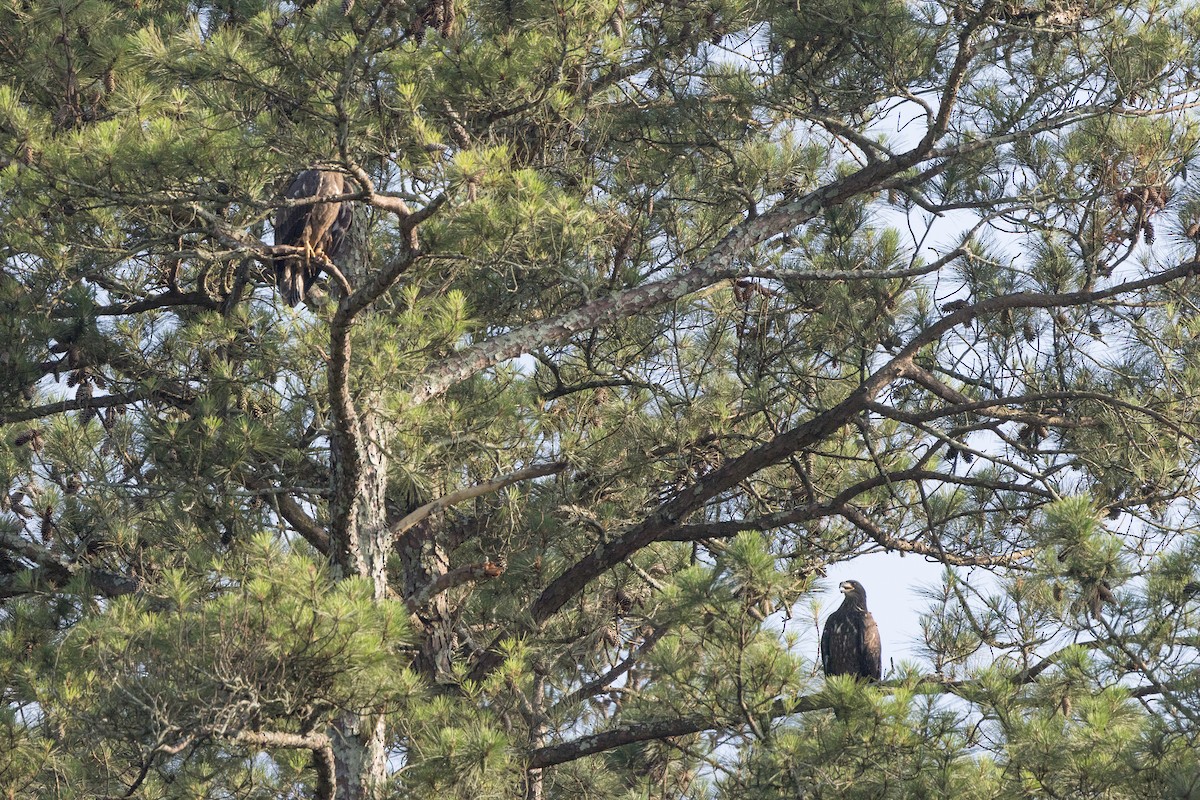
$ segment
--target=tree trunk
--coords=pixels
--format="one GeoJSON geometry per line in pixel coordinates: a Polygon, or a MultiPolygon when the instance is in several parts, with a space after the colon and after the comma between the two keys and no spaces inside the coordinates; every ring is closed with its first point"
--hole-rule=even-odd
{"type": "MultiPolygon", "coordinates": [[[[365,577],[371,580],[375,599],[380,601],[386,598],[386,550],[388,535],[385,508],[387,477],[386,431],[366,405],[357,418],[357,436],[333,435],[333,452],[335,485],[333,537],[333,568],[336,577],[365,577]],[[356,464],[353,470],[345,466],[350,463],[356,464]]],[[[386,777],[385,727],[382,715],[349,711],[336,720],[331,730],[335,767],[335,797],[339,800],[373,800],[382,796],[386,777]]]]}
{"type": "MultiPolygon", "coordinates": [[[[332,482],[330,537],[332,569],[335,579],[362,577],[370,580],[376,602],[388,598],[387,559],[392,545],[387,510],[389,426],[373,411],[381,405],[368,375],[355,382],[351,356],[351,328],[359,317],[373,312],[354,304],[357,300],[334,288],[339,307],[331,323],[329,382],[332,421],[331,440],[332,482]]],[[[343,713],[328,731],[333,744],[335,783],[333,797],[339,800],[375,800],[383,796],[387,779],[386,732],[383,714],[368,711],[343,713]]],[[[453,683],[451,656],[456,645],[454,616],[444,593],[426,599],[418,615],[424,627],[415,666],[436,683],[453,683]]],[[[432,521],[402,538],[397,549],[402,565],[405,601],[421,597],[449,569],[445,553],[436,537],[427,533],[432,521]]],[[[352,292],[369,284],[374,265],[370,264],[366,234],[370,215],[359,209],[346,241],[336,260],[349,282],[352,292]]]]}
{"type": "Polygon", "coordinates": [[[335,788],[333,797],[337,800],[375,800],[382,797],[386,779],[386,754],[384,746],[385,726],[383,717],[346,713],[335,722],[330,731],[334,756],[335,788]]]}
{"type": "MultiPolygon", "coordinates": [[[[370,580],[376,602],[387,598],[386,562],[389,537],[386,510],[389,429],[376,417],[377,396],[364,388],[356,399],[352,393],[350,330],[355,317],[337,313],[331,325],[331,352],[329,380],[333,424],[331,434],[332,485],[330,540],[332,568],[335,580],[358,576],[370,580]]],[[[383,796],[387,777],[384,716],[371,710],[347,711],[334,721],[329,732],[334,756],[334,799],[339,800],[376,800],[383,796]]],[[[353,286],[365,277],[367,265],[366,231],[369,226],[367,216],[360,208],[338,262],[353,286]]],[[[339,295],[339,306],[344,306],[348,299],[339,295]]]]}
{"type": "Polygon", "coordinates": [[[364,398],[363,410],[347,422],[355,432],[352,436],[336,430],[332,437],[332,453],[334,480],[331,541],[335,578],[363,577],[371,580],[375,600],[383,600],[387,595],[386,564],[389,535],[386,514],[386,500],[388,457],[386,452],[388,432],[369,408],[373,404],[370,398],[364,398]]]}

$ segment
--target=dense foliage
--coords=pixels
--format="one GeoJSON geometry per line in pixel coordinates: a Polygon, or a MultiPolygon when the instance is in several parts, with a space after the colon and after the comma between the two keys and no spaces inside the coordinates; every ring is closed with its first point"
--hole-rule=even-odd
{"type": "Polygon", "coordinates": [[[24,798],[340,797],[587,798],[1194,797],[1200,790],[1200,547],[1196,543],[1200,194],[1189,176],[1199,145],[1200,8],[1151,0],[706,0],[699,2],[547,0],[137,0],[0,0],[0,794],[24,798]],[[945,564],[945,585],[918,608],[928,653],[870,686],[820,677],[802,618],[826,567],[884,549],[945,564]],[[271,222],[293,174],[311,167],[341,171],[356,185],[354,241],[326,286],[293,311],[273,287],[271,222]]]}

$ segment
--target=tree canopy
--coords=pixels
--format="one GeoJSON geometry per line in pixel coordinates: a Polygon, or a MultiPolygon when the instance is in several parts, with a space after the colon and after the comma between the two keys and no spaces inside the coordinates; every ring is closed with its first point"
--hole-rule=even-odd
{"type": "Polygon", "coordinates": [[[0,786],[9,798],[825,798],[1194,797],[1200,790],[1200,550],[1198,526],[1200,191],[1189,175],[1200,144],[1200,7],[1156,0],[663,0],[193,0],[0,0],[0,786]],[[890,666],[878,685],[820,676],[810,603],[828,566],[884,550],[945,565],[945,582],[911,610],[925,636],[922,659],[890,666]],[[303,169],[341,172],[356,210],[347,249],[302,307],[290,309],[275,287],[273,221],[303,169]]]}

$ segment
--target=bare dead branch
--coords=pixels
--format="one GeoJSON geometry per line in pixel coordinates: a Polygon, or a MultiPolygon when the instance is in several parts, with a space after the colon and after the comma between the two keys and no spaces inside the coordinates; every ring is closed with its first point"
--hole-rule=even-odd
{"type": "Polygon", "coordinates": [[[901,552],[919,554],[940,562],[955,566],[1005,566],[1010,568],[1034,555],[1036,550],[1024,550],[1002,556],[963,556],[945,551],[941,548],[903,539],[890,535],[859,510],[845,503],[838,510],[838,514],[843,517],[865,533],[873,540],[886,549],[901,552]]]}
{"type": "Polygon", "coordinates": [[[389,531],[393,539],[402,535],[428,517],[458,503],[505,488],[515,483],[561,472],[567,467],[567,461],[556,461],[539,464],[535,464],[485,482],[451,492],[419,507],[394,524],[389,531]]]}

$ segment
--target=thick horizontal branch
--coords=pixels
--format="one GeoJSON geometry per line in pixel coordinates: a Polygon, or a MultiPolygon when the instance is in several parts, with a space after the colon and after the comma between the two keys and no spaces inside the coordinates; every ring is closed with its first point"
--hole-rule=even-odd
{"type": "Polygon", "coordinates": [[[901,411],[879,403],[868,403],[868,410],[883,416],[911,424],[922,424],[959,414],[972,412],[995,419],[1060,427],[1080,427],[1096,424],[1096,419],[1088,417],[1064,417],[1044,414],[1012,412],[1005,409],[1003,413],[994,413],[994,409],[1002,406],[1027,405],[1058,401],[1090,401],[1125,410],[1147,417],[1163,425],[1189,441],[1197,441],[1197,437],[1187,431],[1178,423],[1151,408],[1098,392],[1072,391],[1046,392],[1016,396],[1003,396],[987,399],[973,400],[962,394],[963,402],[919,412],[901,411]]]}
{"type": "Polygon", "coordinates": [[[142,583],[128,577],[89,568],[80,568],[73,571],[62,569],[58,566],[48,566],[21,570],[5,574],[0,574],[0,599],[58,591],[77,574],[81,575],[93,591],[91,595],[113,598],[138,592],[144,587],[142,583]]]}
{"type": "Polygon", "coordinates": [[[1016,483],[999,479],[986,479],[975,476],[954,474],[919,468],[913,468],[875,475],[846,488],[832,499],[826,506],[836,509],[868,490],[893,483],[908,481],[933,481],[947,484],[1033,495],[1047,501],[1056,500],[1056,495],[1048,490],[1029,483],[1016,483]]]}
{"type": "MultiPolygon", "coordinates": [[[[729,721],[714,719],[713,715],[692,715],[673,719],[636,722],[560,744],[546,746],[533,751],[526,766],[531,769],[548,767],[572,761],[629,744],[666,738],[725,728],[739,728],[747,723],[743,715],[729,721]]],[[[802,696],[791,702],[776,700],[769,711],[769,716],[774,719],[795,714],[834,708],[833,703],[822,693],[802,696]]]]}
{"type": "Polygon", "coordinates": [[[918,349],[939,339],[949,331],[960,325],[966,325],[979,316],[1008,310],[1061,308],[1103,302],[1128,294],[1163,286],[1173,281],[1200,273],[1200,261],[1189,261],[1175,267],[1141,279],[1127,281],[1099,290],[1082,290],[1073,292],[1053,293],[1020,292],[988,298],[958,309],[935,322],[917,334],[903,349],[900,354],[913,353],[918,349]]]}
{"type": "MultiPolygon", "coordinates": [[[[931,560],[954,566],[980,566],[984,567],[1011,566],[1030,557],[1029,551],[1000,555],[971,555],[950,550],[937,546],[890,535],[855,508],[838,499],[826,504],[810,504],[787,511],[748,519],[680,525],[660,536],[657,541],[689,542],[710,539],[730,538],[744,531],[765,531],[797,523],[836,516],[842,517],[861,530],[871,539],[886,549],[923,556],[931,560]]],[[[942,478],[942,473],[928,472],[929,479],[942,478]]],[[[872,485],[887,484],[888,479],[871,480],[872,485]]]]}
{"type": "Polygon", "coordinates": [[[314,750],[320,750],[331,747],[331,739],[327,734],[320,732],[311,732],[304,734],[276,731],[263,731],[241,730],[229,738],[239,743],[264,748],[273,747],[314,750]]]}
{"type": "Polygon", "coordinates": [[[541,748],[532,753],[527,765],[529,769],[543,768],[572,761],[594,754],[629,744],[686,735],[720,727],[712,717],[698,715],[676,719],[651,721],[631,724],[600,733],[582,737],[573,741],[541,748]]]}
{"type": "MultiPolygon", "coordinates": [[[[335,796],[336,782],[336,769],[331,738],[323,732],[311,732],[304,734],[280,731],[242,730],[232,732],[222,729],[204,728],[185,736],[173,745],[161,744],[154,752],[176,755],[191,745],[199,738],[209,738],[229,741],[259,750],[278,749],[299,749],[313,751],[313,767],[317,773],[315,800],[331,800],[335,796]]],[[[148,761],[142,776],[147,772],[151,762],[148,761]]]]}
{"type": "MultiPolygon", "coordinates": [[[[99,306],[86,312],[88,316],[98,317],[131,315],[159,309],[186,306],[198,307],[210,310],[218,310],[221,304],[205,293],[198,291],[187,292],[175,291],[168,291],[163,293],[125,302],[119,302],[99,306]]],[[[50,312],[51,317],[57,319],[70,319],[83,316],[84,313],[68,306],[59,306],[50,312]]]]}
{"type": "MultiPolygon", "coordinates": [[[[1006,407],[1008,404],[1021,402],[1030,403],[1037,402],[1032,398],[1002,398],[992,401],[977,401],[947,385],[930,372],[914,364],[909,369],[906,376],[942,400],[956,404],[955,408],[967,412],[975,412],[1001,420],[1066,428],[1089,427],[1095,424],[1095,419],[1087,417],[1071,417],[1056,415],[1045,415],[1032,412],[1014,411],[1006,407]]],[[[935,410],[940,417],[952,412],[935,410]]]]}
{"type": "MultiPolygon", "coordinates": [[[[132,404],[149,400],[159,400],[178,408],[188,408],[193,401],[187,396],[188,390],[182,384],[170,382],[157,388],[139,386],[129,391],[83,398],[68,398],[28,408],[5,411],[0,410],[0,425],[9,424],[37,419],[57,414],[88,409],[98,410],[132,404]]],[[[121,364],[117,359],[111,358],[104,362],[120,368],[130,369],[131,365],[127,362],[121,364]]]]}
{"type": "Polygon", "coordinates": [[[15,532],[0,529],[0,552],[6,552],[24,559],[35,564],[33,568],[19,570],[0,575],[0,598],[57,590],[77,577],[82,577],[95,594],[106,597],[115,597],[135,593],[143,588],[142,582],[126,576],[97,569],[72,561],[33,541],[26,539],[15,532]]]}
{"type": "Polygon", "coordinates": [[[257,748],[285,748],[310,750],[313,754],[313,764],[317,775],[315,800],[332,800],[336,795],[336,766],[331,737],[321,732],[311,732],[306,734],[272,731],[259,731],[241,730],[233,738],[235,742],[257,748]]]}
{"type": "Polygon", "coordinates": [[[58,414],[87,409],[98,410],[134,403],[155,396],[157,392],[141,391],[130,392],[130,393],[66,399],[28,408],[0,413],[0,425],[28,421],[58,414]]]}

